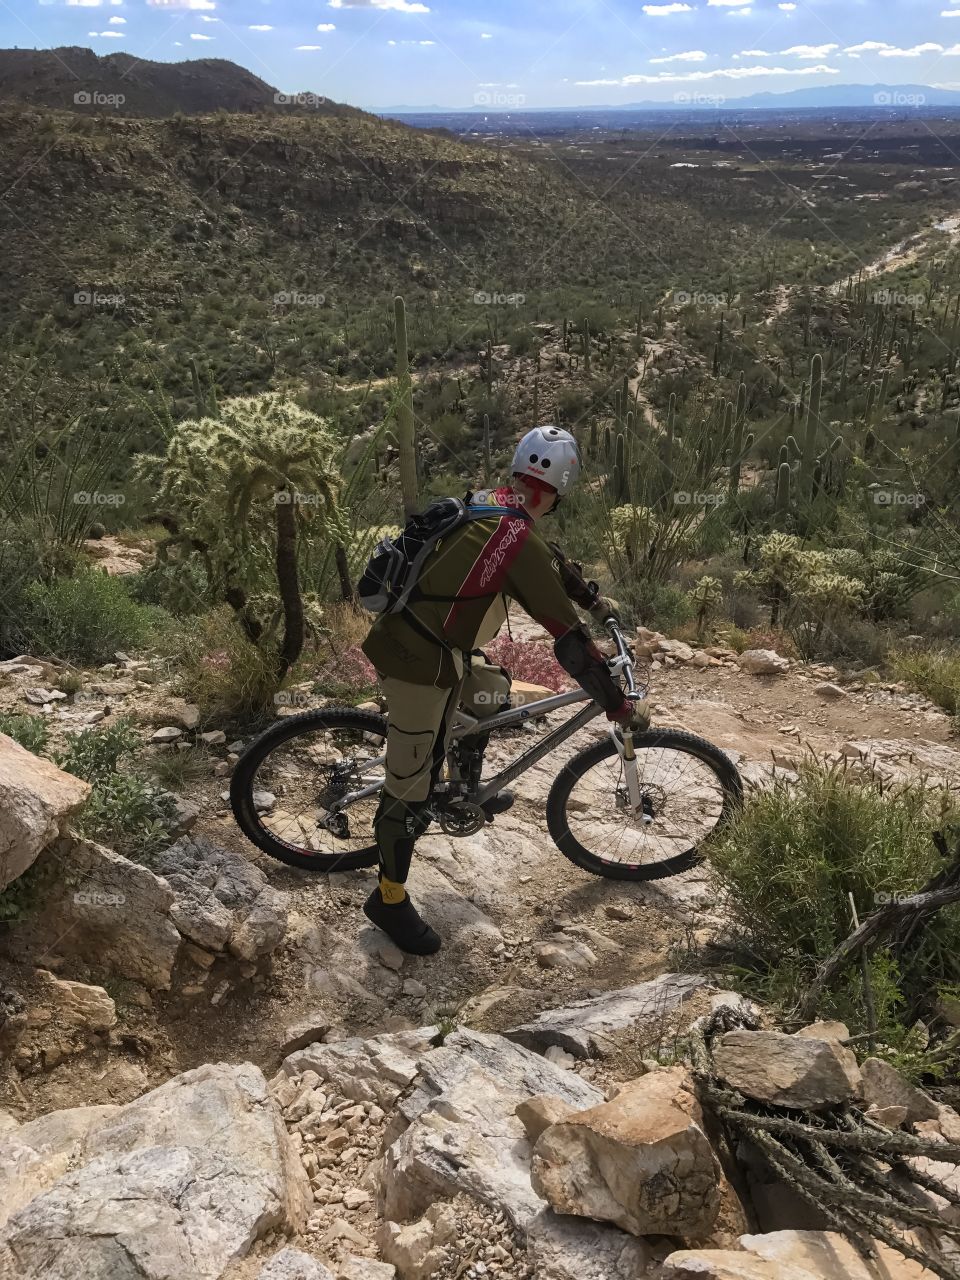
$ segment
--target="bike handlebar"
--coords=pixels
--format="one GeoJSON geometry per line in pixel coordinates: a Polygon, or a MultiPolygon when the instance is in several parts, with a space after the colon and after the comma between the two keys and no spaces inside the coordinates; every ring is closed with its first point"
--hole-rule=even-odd
{"type": "Polygon", "coordinates": [[[641,700],[646,693],[637,687],[634,672],[634,658],[620,627],[619,621],[613,614],[604,619],[604,625],[614,642],[625,680],[625,688],[624,695],[627,700],[634,701],[641,700]]]}

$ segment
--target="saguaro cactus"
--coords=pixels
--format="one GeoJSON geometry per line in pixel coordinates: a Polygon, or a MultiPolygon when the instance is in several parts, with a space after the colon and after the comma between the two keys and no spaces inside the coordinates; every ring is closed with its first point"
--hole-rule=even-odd
{"type": "Polygon", "coordinates": [[[616,437],[614,466],[612,479],[614,499],[617,505],[629,502],[630,479],[629,474],[626,436],[622,433],[618,433],[616,437]]]}
{"type": "Polygon", "coordinates": [[[814,496],[814,475],[817,453],[817,437],[819,429],[823,379],[823,360],[821,354],[816,352],[811,361],[811,374],[809,399],[807,410],[800,475],[801,493],[804,500],[809,501],[814,496]]]}
{"type": "Polygon", "coordinates": [[[399,469],[404,515],[408,518],[418,509],[418,494],[415,433],[412,384],[409,365],[406,314],[404,299],[398,295],[395,299],[396,365],[398,392],[398,404],[396,416],[396,432],[399,454],[399,469]]]}

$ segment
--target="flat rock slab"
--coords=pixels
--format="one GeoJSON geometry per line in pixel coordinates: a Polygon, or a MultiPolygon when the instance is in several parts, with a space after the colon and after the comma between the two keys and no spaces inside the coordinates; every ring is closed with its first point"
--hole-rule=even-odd
{"type": "Polygon", "coordinates": [[[551,1046],[557,1046],[581,1059],[603,1050],[611,1035],[636,1024],[654,1020],[676,1009],[707,984],[707,979],[694,974],[663,974],[655,979],[540,1013],[535,1020],[505,1032],[508,1038],[531,1049],[542,1051],[551,1046]]]}
{"type": "Polygon", "coordinates": [[[415,1088],[398,1103],[395,1123],[408,1125],[387,1150],[383,1178],[385,1216],[398,1222],[420,1217],[434,1201],[464,1192],[504,1212],[515,1226],[522,1227],[545,1206],[530,1184],[530,1146],[522,1123],[515,1113],[519,1103],[540,1095],[551,1095],[580,1110],[603,1102],[603,1096],[592,1084],[502,1037],[460,1029],[419,1060],[415,1088]]]}
{"type": "Polygon", "coordinates": [[[409,1032],[389,1033],[368,1039],[357,1037],[330,1043],[313,1043],[288,1055],[283,1063],[283,1071],[290,1077],[310,1070],[315,1071],[322,1081],[330,1085],[344,1097],[359,1102],[374,1102],[386,1108],[393,1106],[402,1092],[414,1082],[418,1073],[418,1061],[431,1047],[431,1040],[437,1030],[434,1026],[409,1032]]]}
{"type": "Polygon", "coordinates": [[[86,801],[91,789],[88,783],[62,771],[49,761],[34,755],[5,734],[0,733],[0,891],[18,878],[35,860],[40,852],[56,839],[68,817],[86,801]]]}
{"type": "Polygon", "coordinates": [[[273,1256],[258,1273],[257,1280],[334,1280],[334,1276],[327,1266],[315,1258],[294,1247],[286,1247],[273,1256]]]}
{"type": "Polygon", "coordinates": [[[44,1186],[11,1214],[0,1234],[0,1275],[30,1280],[72,1280],[80,1274],[95,1280],[218,1280],[232,1262],[245,1256],[256,1239],[274,1228],[297,1230],[305,1223],[310,1187],[261,1072],[249,1063],[235,1066],[207,1065],[177,1077],[126,1106],[55,1113],[0,1139],[0,1170],[25,1159],[33,1188],[44,1186]]]}
{"type": "Polygon", "coordinates": [[[647,1274],[647,1269],[653,1262],[656,1253],[647,1242],[638,1240],[615,1227],[558,1215],[547,1209],[540,1214],[528,1225],[527,1236],[528,1255],[538,1280],[637,1280],[647,1274]]]}
{"type": "Polygon", "coordinates": [[[831,1232],[785,1230],[762,1235],[743,1235],[739,1240],[740,1250],[683,1250],[670,1254],[662,1264],[661,1280],[881,1280],[933,1280],[933,1273],[878,1243],[879,1258],[876,1265],[870,1265],[842,1235],[831,1232]]]}

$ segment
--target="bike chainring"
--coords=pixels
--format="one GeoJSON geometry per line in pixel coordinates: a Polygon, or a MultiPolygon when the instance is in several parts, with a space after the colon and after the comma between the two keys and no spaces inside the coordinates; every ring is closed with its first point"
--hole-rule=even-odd
{"type": "Polygon", "coordinates": [[[484,828],[487,820],[483,809],[476,803],[465,800],[457,800],[435,807],[435,817],[444,833],[451,836],[462,837],[475,834],[484,828]]]}

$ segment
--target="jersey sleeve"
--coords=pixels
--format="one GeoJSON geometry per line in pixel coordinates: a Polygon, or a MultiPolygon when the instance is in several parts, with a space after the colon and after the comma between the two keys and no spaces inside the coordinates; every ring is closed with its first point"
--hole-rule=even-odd
{"type": "Polygon", "coordinates": [[[556,639],[581,626],[579,617],[564,588],[551,551],[540,537],[533,535],[525,539],[509,566],[503,586],[504,593],[515,601],[556,639]]]}

